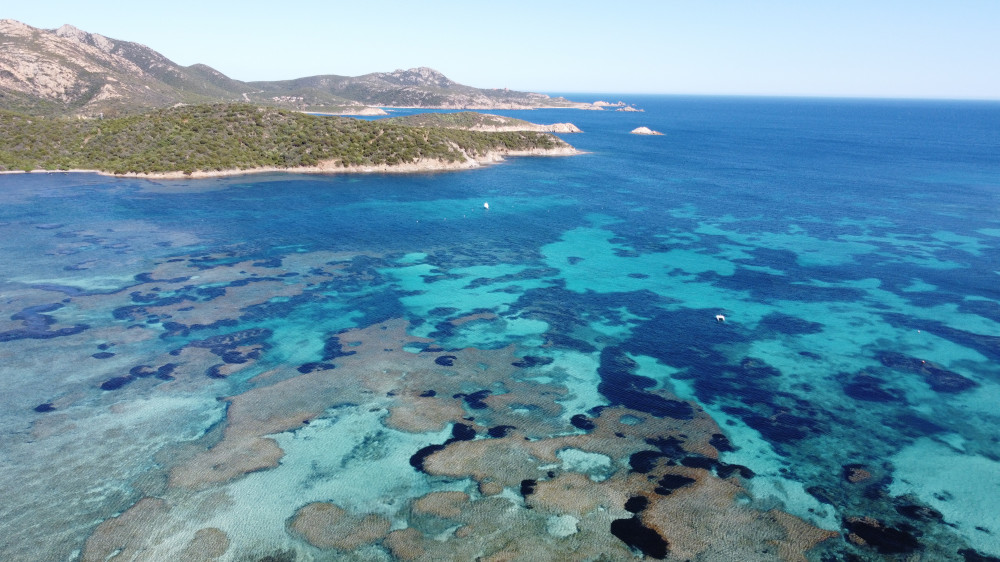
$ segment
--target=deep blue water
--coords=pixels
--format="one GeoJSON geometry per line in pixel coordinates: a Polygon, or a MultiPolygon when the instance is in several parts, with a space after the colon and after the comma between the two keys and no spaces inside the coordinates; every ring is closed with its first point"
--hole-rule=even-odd
{"type": "MultiPolygon", "coordinates": [[[[780,510],[832,535],[805,556],[954,560],[1000,555],[1000,276],[1000,103],[620,96],[644,112],[549,110],[496,112],[542,123],[573,121],[585,133],[562,137],[585,153],[573,157],[519,158],[478,170],[418,175],[256,175],[197,181],[149,181],[80,174],[0,175],[0,374],[6,386],[0,410],[1,490],[2,559],[98,559],[119,550],[133,560],[216,552],[218,559],[372,559],[498,556],[515,547],[526,560],[658,554],[613,530],[639,524],[665,541],[668,556],[747,559],[740,549],[773,531],[767,510],[780,510]],[[462,498],[454,512],[426,509],[427,496],[462,498]],[[743,543],[718,536],[719,524],[754,529],[743,543]],[[455,438],[421,467],[414,453],[455,438]],[[626,509],[623,500],[643,496],[651,503],[644,510],[626,509]],[[481,530],[502,516],[503,541],[481,530]],[[309,509],[316,502],[334,503],[344,516],[309,509]],[[643,489],[641,474],[672,477],[643,489]],[[640,125],[664,132],[663,136],[630,135],[640,125]],[[729,505],[706,515],[690,505],[729,505]],[[609,424],[627,408],[616,436],[609,424]]],[[[789,554],[765,549],[762,560],[789,554]]]]}

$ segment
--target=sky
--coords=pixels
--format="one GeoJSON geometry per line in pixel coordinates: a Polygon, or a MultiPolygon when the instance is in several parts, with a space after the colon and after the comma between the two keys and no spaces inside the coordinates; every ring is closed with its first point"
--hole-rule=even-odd
{"type": "Polygon", "coordinates": [[[48,30],[68,23],[86,31],[147,45],[180,65],[204,63],[238,80],[281,80],[322,74],[355,75],[423,66],[434,68],[455,81],[475,87],[557,92],[985,99],[1000,100],[1000,0],[601,0],[507,0],[502,2],[353,0],[245,1],[182,0],[125,3],[118,0],[39,0],[7,3],[0,16],[48,30]]]}

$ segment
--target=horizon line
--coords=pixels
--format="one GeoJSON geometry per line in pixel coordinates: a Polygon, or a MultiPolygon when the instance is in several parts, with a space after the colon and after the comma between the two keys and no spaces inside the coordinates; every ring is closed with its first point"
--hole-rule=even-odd
{"type": "Polygon", "coordinates": [[[804,94],[782,93],[706,93],[654,92],[602,91],[538,90],[536,92],[552,96],[635,96],[686,97],[741,98],[782,99],[819,100],[892,101],[937,101],[970,102],[1000,103],[1000,97],[991,98],[981,97],[932,97],[917,95],[910,96],[906,95],[845,94],[804,94]]]}

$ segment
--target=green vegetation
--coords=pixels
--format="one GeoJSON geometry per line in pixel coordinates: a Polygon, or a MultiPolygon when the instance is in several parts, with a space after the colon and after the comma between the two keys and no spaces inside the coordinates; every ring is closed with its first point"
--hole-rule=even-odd
{"type": "Polygon", "coordinates": [[[477,127],[525,127],[529,128],[534,125],[530,122],[514,118],[473,112],[456,112],[454,113],[424,113],[387,119],[390,122],[402,125],[424,127],[439,127],[469,129],[477,127]]]}
{"type": "Polygon", "coordinates": [[[339,117],[321,117],[243,103],[176,107],[121,118],[97,120],[33,117],[11,112],[0,112],[0,170],[50,170],[91,169],[119,174],[209,171],[268,167],[291,168],[316,165],[327,160],[342,166],[398,164],[424,159],[457,162],[493,151],[551,149],[568,145],[549,134],[526,132],[487,133],[437,127],[413,127],[387,121],[368,121],[339,117]]]}

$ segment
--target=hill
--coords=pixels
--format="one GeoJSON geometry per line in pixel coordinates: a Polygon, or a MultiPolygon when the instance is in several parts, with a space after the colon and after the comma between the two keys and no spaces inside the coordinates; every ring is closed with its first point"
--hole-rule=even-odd
{"type": "Polygon", "coordinates": [[[524,109],[542,107],[570,107],[594,109],[599,107],[538,94],[497,89],[480,89],[462,85],[429,68],[420,68],[352,77],[329,75],[270,82],[244,82],[232,79],[207,65],[180,66],[154,50],[138,43],[113,39],[65,25],[55,30],[38,29],[14,20],[0,20],[0,108],[29,114],[99,116],[122,115],[179,104],[197,104],[227,102],[247,102],[312,112],[355,114],[369,112],[368,108],[381,106],[465,109],[524,109]]]}
{"type": "Polygon", "coordinates": [[[568,144],[549,134],[530,132],[479,132],[456,129],[412,127],[384,120],[369,121],[340,117],[315,116],[284,109],[241,104],[218,104],[167,108],[119,118],[91,119],[35,117],[0,110],[0,171],[61,170],[83,169],[118,174],[225,173],[266,169],[320,171],[370,168],[411,170],[468,167],[514,154],[563,154],[575,152],[568,144]]]}

